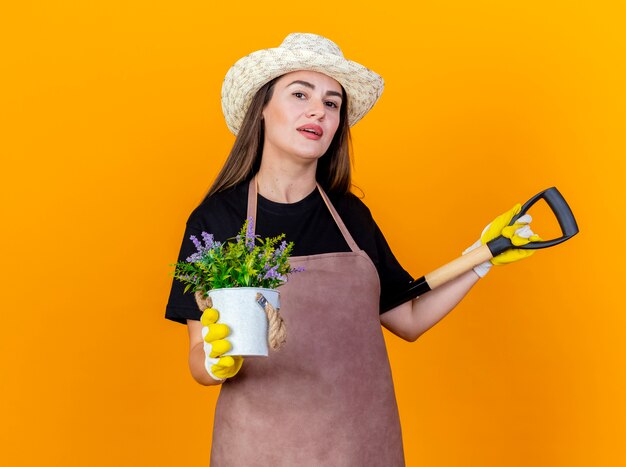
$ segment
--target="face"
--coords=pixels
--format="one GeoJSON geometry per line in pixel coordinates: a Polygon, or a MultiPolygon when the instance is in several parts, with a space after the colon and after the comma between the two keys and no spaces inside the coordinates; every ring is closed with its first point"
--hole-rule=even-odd
{"type": "Polygon", "coordinates": [[[272,96],[262,112],[265,126],[265,135],[263,151],[263,157],[288,157],[303,161],[315,161],[325,153],[332,141],[340,122],[340,111],[342,103],[342,87],[337,81],[321,73],[310,71],[296,71],[282,76],[275,83],[272,96]]]}

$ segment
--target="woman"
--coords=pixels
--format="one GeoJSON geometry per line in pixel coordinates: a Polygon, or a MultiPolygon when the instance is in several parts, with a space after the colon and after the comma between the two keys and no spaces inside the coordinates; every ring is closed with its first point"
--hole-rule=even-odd
{"type": "MultiPolygon", "coordinates": [[[[219,325],[219,313],[200,301],[197,306],[191,294],[182,294],[182,286],[174,282],[165,317],[188,325],[190,344],[189,366],[195,379],[203,385],[223,384],[216,410],[211,465],[224,466],[404,466],[400,425],[389,364],[380,325],[411,342],[444,317],[491,266],[487,263],[420,297],[408,295],[413,278],[399,265],[365,205],[350,192],[349,129],[373,107],[383,90],[382,77],[362,66],[345,59],[335,43],[314,34],[290,34],[278,48],[258,51],[239,60],[226,75],[221,95],[226,122],[237,138],[226,163],[202,204],[190,215],[179,259],[183,260],[195,250],[188,238],[206,230],[222,241],[235,235],[247,217],[254,218],[257,236],[268,237],[286,233],[286,240],[296,243],[291,265],[304,267],[305,272],[294,275],[281,289],[282,309],[288,332],[287,345],[266,359],[247,359],[219,356],[229,349],[227,328],[219,325]]],[[[501,229],[519,210],[519,206],[500,217],[482,235],[483,242],[500,234],[501,229]]],[[[523,244],[532,236],[529,216],[519,220],[516,240],[523,244]]],[[[514,249],[495,259],[506,263],[528,253],[514,249]]]]}

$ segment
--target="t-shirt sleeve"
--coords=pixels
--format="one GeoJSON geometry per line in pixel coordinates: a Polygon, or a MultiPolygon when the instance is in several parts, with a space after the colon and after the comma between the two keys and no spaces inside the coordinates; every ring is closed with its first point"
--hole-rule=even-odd
{"type": "MultiPolygon", "coordinates": [[[[184,293],[185,284],[173,278],[166,310],[165,318],[177,322],[185,324],[187,319],[196,320],[200,319],[201,313],[195,301],[194,295],[192,291],[188,291],[184,293]]],[[[177,261],[184,261],[192,254],[196,252],[196,248],[190,238],[193,235],[201,239],[201,229],[188,221],[186,227],[177,261]]]]}
{"type": "Polygon", "coordinates": [[[399,305],[407,300],[406,294],[414,279],[401,265],[393,253],[378,225],[374,221],[374,236],[378,257],[378,263],[376,266],[378,271],[381,284],[380,311],[381,314],[399,305]]]}

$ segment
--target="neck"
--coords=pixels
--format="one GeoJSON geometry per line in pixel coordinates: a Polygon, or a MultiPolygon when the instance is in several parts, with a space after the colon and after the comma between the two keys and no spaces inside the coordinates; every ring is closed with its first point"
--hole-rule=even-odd
{"type": "Polygon", "coordinates": [[[262,159],[261,165],[257,177],[258,193],[265,198],[278,203],[294,203],[300,201],[311,193],[316,188],[316,163],[304,165],[273,164],[265,161],[268,159],[262,159]]]}

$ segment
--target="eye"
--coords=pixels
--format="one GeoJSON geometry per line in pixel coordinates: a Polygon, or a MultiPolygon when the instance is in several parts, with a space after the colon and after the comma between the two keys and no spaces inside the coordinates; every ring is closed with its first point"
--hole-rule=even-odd
{"type": "Polygon", "coordinates": [[[327,106],[335,109],[339,108],[339,106],[336,102],[332,101],[328,101],[324,104],[327,106]]]}
{"type": "Polygon", "coordinates": [[[296,98],[301,99],[305,98],[305,94],[301,92],[294,92],[293,94],[296,98]]]}

